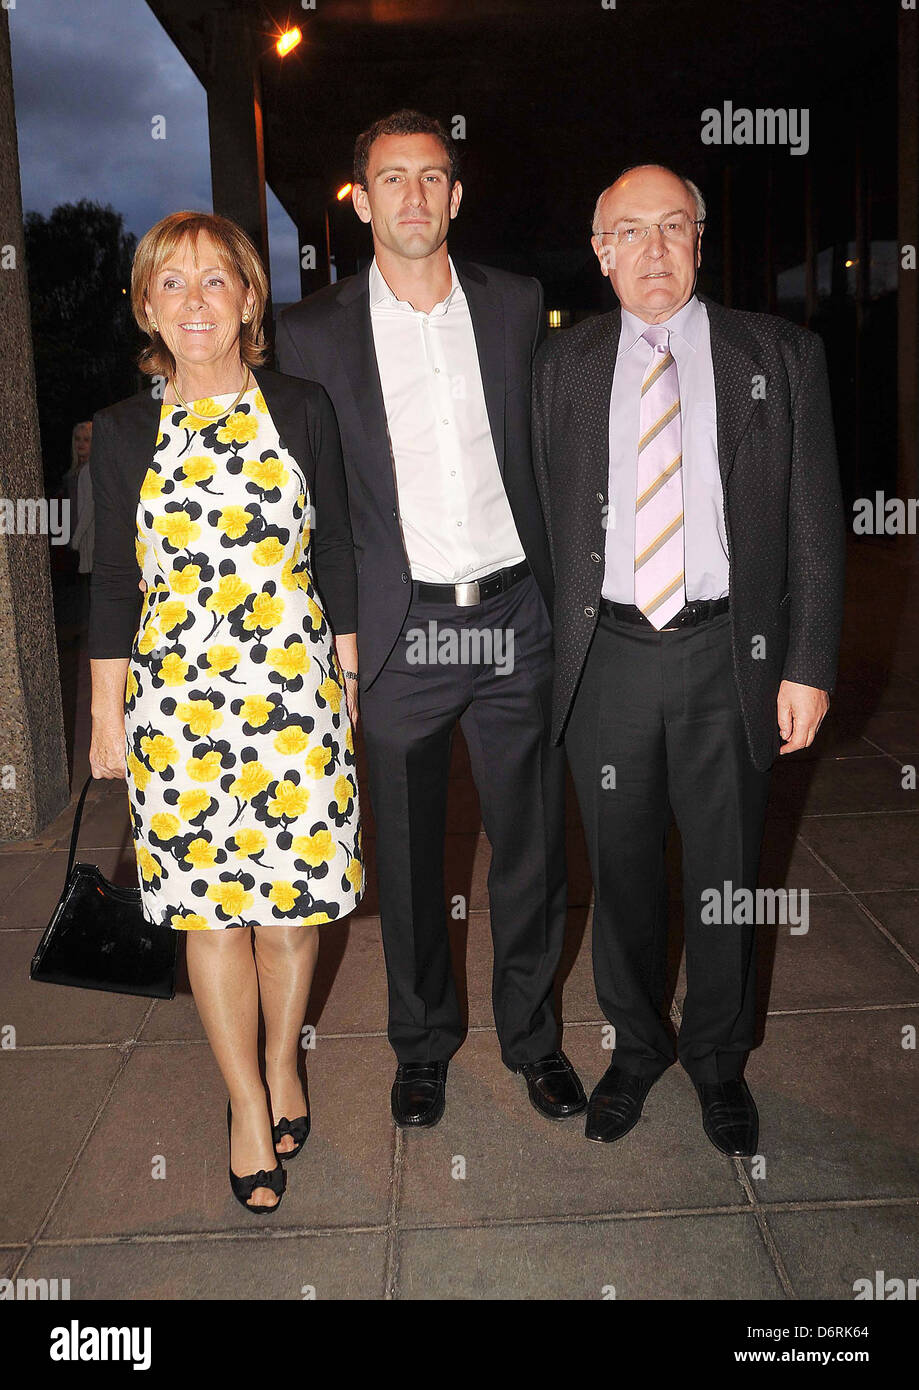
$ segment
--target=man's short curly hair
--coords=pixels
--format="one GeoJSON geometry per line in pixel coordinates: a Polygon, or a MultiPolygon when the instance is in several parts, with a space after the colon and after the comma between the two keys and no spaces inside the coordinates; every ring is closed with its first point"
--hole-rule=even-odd
{"type": "Polygon", "coordinates": [[[386,135],[402,135],[425,134],[434,136],[442,143],[448,160],[450,185],[455,184],[459,177],[459,153],[456,143],[440,121],[419,111],[405,108],[379,119],[357,137],[354,153],[353,183],[366,189],[370,149],[377,139],[386,135]]]}

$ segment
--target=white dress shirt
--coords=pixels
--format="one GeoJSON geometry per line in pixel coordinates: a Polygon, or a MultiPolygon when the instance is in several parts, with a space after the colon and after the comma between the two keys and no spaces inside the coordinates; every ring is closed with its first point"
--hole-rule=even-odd
{"type": "Polygon", "coordinates": [[[478,578],[525,559],[500,472],[488,418],[474,331],[467,300],[451,260],[451,288],[446,298],[424,314],[393,294],[373,259],[369,275],[371,325],[385,408],[405,550],[414,580],[451,583],[478,578]]]}
{"type": "MultiPolygon", "coordinates": [[[[681,404],[685,590],[687,601],[725,597],[729,591],[728,551],[723,509],[723,491],[718,458],[716,402],[708,314],[696,295],[661,325],[671,330],[670,349],[677,366],[681,404]]],[[[625,604],[634,604],[634,549],[641,386],[654,351],[641,335],[649,325],[623,308],[611,397],[609,421],[609,506],[602,597],[625,604]]]]}

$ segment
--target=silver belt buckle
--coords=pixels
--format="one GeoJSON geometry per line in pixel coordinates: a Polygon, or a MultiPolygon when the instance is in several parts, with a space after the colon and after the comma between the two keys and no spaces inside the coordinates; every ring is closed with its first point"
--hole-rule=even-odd
{"type": "Polygon", "coordinates": [[[470,606],[480,603],[480,589],[478,580],[454,585],[455,602],[459,606],[470,606]]]}

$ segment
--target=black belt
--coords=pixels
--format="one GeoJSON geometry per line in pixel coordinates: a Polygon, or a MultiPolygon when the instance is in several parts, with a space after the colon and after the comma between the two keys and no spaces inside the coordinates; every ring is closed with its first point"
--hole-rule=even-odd
{"type": "MultiPolygon", "coordinates": [[[[687,603],[681,611],[674,616],[662,631],[697,625],[728,611],[730,599],[726,596],[715,600],[698,600],[687,603]]],[[[634,605],[622,604],[601,598],[601,612],[618,620],[643,626],[653,627],[646,615],[634,605]]]]}
{"type": "Polygon", "coordinates": [[[513,566],[495,572],[478,580],[451,584],[441,584],[416,581],[413,587],[414,596],[424,601],[453,603],[458,606],[470,606],[507,590],[530,573],[529,563],[525,560],[513,566]]]}

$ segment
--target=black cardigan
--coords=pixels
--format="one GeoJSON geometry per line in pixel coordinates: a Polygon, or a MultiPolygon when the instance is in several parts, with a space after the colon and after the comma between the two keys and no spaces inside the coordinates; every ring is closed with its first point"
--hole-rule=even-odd
{"type": "MultiPolygon", "coordinates": [[[[154,455],[162,402],[145,390],[94,415],[90,467],[95,517],[95,531],[89,627],[90,658],[128,658],[131,654],[143,601],[136,552],[136,515],[142,481],[154,455]]],[[[339,430],[331,402],[322,385],[260,368],[252,371],[283,445],[297,463],[306,478],[315,519],[312,537],[312,576],[334,632],[354,633],[357,626],[357,593],[355,565],[339,430]]]]}

